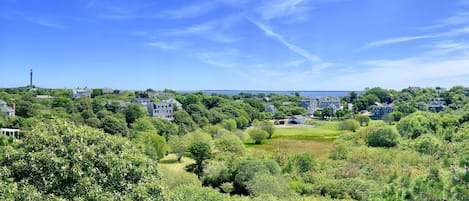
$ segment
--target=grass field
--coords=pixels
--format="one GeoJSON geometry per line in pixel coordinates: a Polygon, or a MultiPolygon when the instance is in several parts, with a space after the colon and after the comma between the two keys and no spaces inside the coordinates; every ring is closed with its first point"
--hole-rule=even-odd
{"type": "Polygon", "coordinates": [[[158,167],[161,169],[165,169],[173,171],[186,171],[184,170],[185,166],[186,166],[195,162],[193,159],[186,157],[182,157],[180,162],[177,161],[176,156],[175,154],[169,154],[159,161],[158,167]]]}
{"type": "Polygon", "coordinates": [[[317,156],[322,156],[327,155],[332,148],[332,142],[339,137],[340,133],[336,122],[316,121],[315,127],[299,128],[276,128],[272,139],[265,140],[262,145],[255,145],[252,140],[246,140],[245,143],[246,147],[250,149],[261,149],[269,152],[278,151],[289,153],[305,153],[303,152],[311,153],[317,156]]]}

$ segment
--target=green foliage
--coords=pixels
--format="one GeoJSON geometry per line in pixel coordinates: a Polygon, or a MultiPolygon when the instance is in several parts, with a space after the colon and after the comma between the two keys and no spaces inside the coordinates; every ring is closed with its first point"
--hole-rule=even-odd
{"type": "Polygon", "coordinates": [[[360,126],[368,126],[370,119],[368,116],[362,115],[358,115],[354,118],[359,122],[360,126]]]}
{"type": "Polygon", "coordinates": [[[238,192],[245,193],[249,193],[249,190],[247,188],[248,182],[254,179],[256,175],[266,175],[279,176],[281,171],[279,165],[275,161],[266,159],[247,159],[249,160],[242,161],[237,168],[235,172],[234,183],[236,188],[238,192]]]}
{"type": "Polygon", "coordinates": [[[420,136],[413,141],[413,148],[417,151],[421,153],[428,154],[436,154],[440,149],[442,145],[441,145],[439,141],[435,136],[429,135],[424,135],[420,136]]]}
{"type": "Polygon", "coordinates": [[[306,173],[313,170],[315,166],[315,160],[313,155],[306,153],[302,153],[304,154],[296,154],[289,157],[287,164],[284,168],[284,172],[293,173],[293,172],[303,174],[301,173],[306,173]]]}
{"type": "Polygon", "coordinates": [[[250,194],[250,195],[257,196],[265,194],[270,195],[281,198],[289,196],[288,195],[287,188],[286,184],[282,180],[275,176],[268,174],[256,174],[253,179],[252,179],[247,182],[246,183],[246,187],[250,194]]]}
{"type": "Polygon", "coordinates": [[[180,186],[188,185],[201,186],[201,183],[199,179],[195,174],[180,170],[172,170],[165,168],[161,168],[161,171],[160,171],[162,182],[167,189],[173,189],[180,186]]]}
{"type": "Polygon", "coordinates": [[[165,155],[169,149],[168,145],[166,143],[165,139],[154,132],[148,131],[143,131],[138,133],[135,139],[136,146],[140,146],[142,150],[142,152],[146,154],[149,157],[155,160],[162,159],[165,155]]]}
{"type": "Polygon", "coordinates": [[[177,161],[180,162],[182,157],[189,145],[189,142],[188,142],[181,137],[176,135],[174,135],[169,137],[168,144],[170,148],[171,152],[175,154],[177,158],[177,161]]]}
{"type": "Polygon", "coordinates": [[[146,109],[142,107],[143,106],[137,103],[134,103],[126,107],[124,111],[126,123],[129,124],[129,125],[133,123],[138,119],[142,117],[148,116],[148,113],[146,109]]]}
{"type": "Polygon", "coordinates": [[[216,190],[212,188],[206,187],[201,187],[189,185],[184,185],[186,186],[180,186],[173,189],[169,192],[168,200],[179,200],[184,201],[182,200],[201,201],[214,201],[227,200],[227,201],[231,200],[230,196],[225,194],[223,194],[216,190]]]}
{"type": "Polygon", "coordinates": [[[257,128],[252,128],[247,131],[250,138],[254,140],[255,142],[255,144],[261,144],[263,140],[267,138],[268,137],[268,133],[265,131],[261,129],[257,128]]]}
{"type": "Polygon", "coordinates": [[[212,153],[210,145],[204,142],[194,142],[189,146],[188,151],[189,151],[191,155],[190,156],[196,161],[194,169],[194,171],[197,175],[201,175],[203,173],[203,169],[204,165],[203,162],[208,159],[212,157],[212,153]]]}
{"type": "Polygon", "coordinates": [[[376,127],[371,130],[367,135],[366,138],[366,142],[369,146],[376,147],[393,147],[397,145],[398,143],[398,139],[399,137],[397,133],[392,127],[387,126],[384,126],[380,127],[376,127]]]}
{"type": "Polygon", "coordinates": [[[353,119],[347,119],[343,121],[339,124],[340,131],[341,130],[348,130],[354,132],[360,127],[360,126],[359,122],[353,119]]]}
{"type": "Polygon", "coordinates": [[[267,136],[268,139],[272,138],[272,136],[275,131],[275,126],[272,122],[265,120],[260,121],[254,122],[254,126],[255,126],[260,129],[266,131],[268,135],[267,136]]]}
{"type": "Polygon", "coordinates": [[[174,123],[178,126],[179,130],[179,134],[185,134],[189,132],[195,131],[197,127],[196,123],[193,121],[191,117],[186,111],[182,110],[177,110],[179,111],[175,111],[173,115],[174,117],[174,123]]]}
{"type": "Polygon", "coordinates": [[[130,125],[131,128],[136,131],[147,131],[156,132],[156,130],[152,123],[152,118],[148,117],[144,117],[137,119],[135,122],[130,125]]]}
{"type": "Polygon", "coordinates": [[[236,121],[233,119],[226,119],[221,122],[220,123],[223,127],[224,128],[230,131],[232,131],[236,129],[237,125],[236,121]]]}
{"type": "Polygon", "coordinates": [[[107,116],[102,120],[103,126],[103,128],[106,133],[113,134],[120,134],[124,136],[128,135],[127,128],[125,121],[112,116],[107,116]]]}
{"type": "Polygon", "coordinates": [[[211,162],[207,164],[204,168],[203,173],[201,180],[202,179],[204,185],[209,185],[213,187],[218,187],[224,183],[230,181],[231,177],[231,172],[229,168],[225,165],[225,163],[218,161],[211,161],[211,162]]]}
{"type": "Polygon", "coordinates": [[[423,134],[425,134],[431,132],[430,122],[429,118],[423,115],[425,113],[418,113],[407,116],[401,119],[397,125],[397,129],[399,132],[401,136],[414,139],[423,134]]]}
{"type": "Polygon", "coordinates": [[[240,138],[232,134],[226,134],[215,140],[215,145],[216,147],[219,151],[231,153],[239,155],[243,155],[244,153],[244,147],[243,143],[240,139],[240,138]]]}
{"type": "Polygon", "coordinates": [[[161,198],[161,191],[155,161],[147,157],[132,146],[125,138],[109,135],[88,127],[79,127],[61,120],[55,120],[50,122],[40,123],[32,130],[31,134],[25,135],[17,148],[7,147],[7,151],[2,152],[2,160],[0,164],[2,168],[0,187],[0,192],[9,192],[0,194],[0,198],[46,200],[50,199],[85,200],[105,200],[118,199],[143,200],[152,199],[157,200],[161,198]]]}

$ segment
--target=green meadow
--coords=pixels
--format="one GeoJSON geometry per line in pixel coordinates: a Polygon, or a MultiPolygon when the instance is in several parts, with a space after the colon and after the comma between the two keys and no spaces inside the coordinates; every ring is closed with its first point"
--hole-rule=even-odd
{"type": "Polygon", "coordinates": [[[338,122],[332,121],[315,121],[312,127],[298,127],[288,128],[290,127],[282,128],[283,127],[276,128],[274,133],[271,139],[264,140],[262,144],[256,146],[253,141],[249,139],[244,142],[247,148],[253,151],[262,150],[269,152],[296,153],[311,153],[317,156],[326,156],[332,148],[332,142],[339,137],[341,132],[338,128],[338,122]]]}

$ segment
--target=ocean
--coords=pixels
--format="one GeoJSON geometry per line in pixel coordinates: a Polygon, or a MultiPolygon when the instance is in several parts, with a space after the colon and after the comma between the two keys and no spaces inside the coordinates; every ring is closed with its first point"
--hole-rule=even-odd
{"type": "Polygon", "coordinates": [[[294,96],[296,92],[298,92],[300,96],[311,97],[343,97],[348,95],[351,91],[274,91],[252,90],[201,90],[199,91],[179,91],[182,93],[192,93],[201,92],[205,94],[209,94],[230,95],[237,95],[241,93],[260,94],[262,93],[266,95],[271,94],[285,95],[294,96]]]}

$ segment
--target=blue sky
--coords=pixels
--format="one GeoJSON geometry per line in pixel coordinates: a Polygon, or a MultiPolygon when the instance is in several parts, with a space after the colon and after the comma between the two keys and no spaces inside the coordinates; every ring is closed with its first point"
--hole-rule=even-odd
{"type": "Polygon", "coordinates": [[[29,69],[34,68],[34,81],[37,86],[57,88],[94,87],[109,87],[125,89],[169,88],[179,90],[225,89],[292,90],[358,90],[375,86],[398,89],[410,86],[449,87],[456,85],[469,86],[469,0],[442,1],[438,0],[238,0],[177,0],[0,0],[0,71],[3,76],[0,80],[0,87],[27,86],[29,69]]]}

